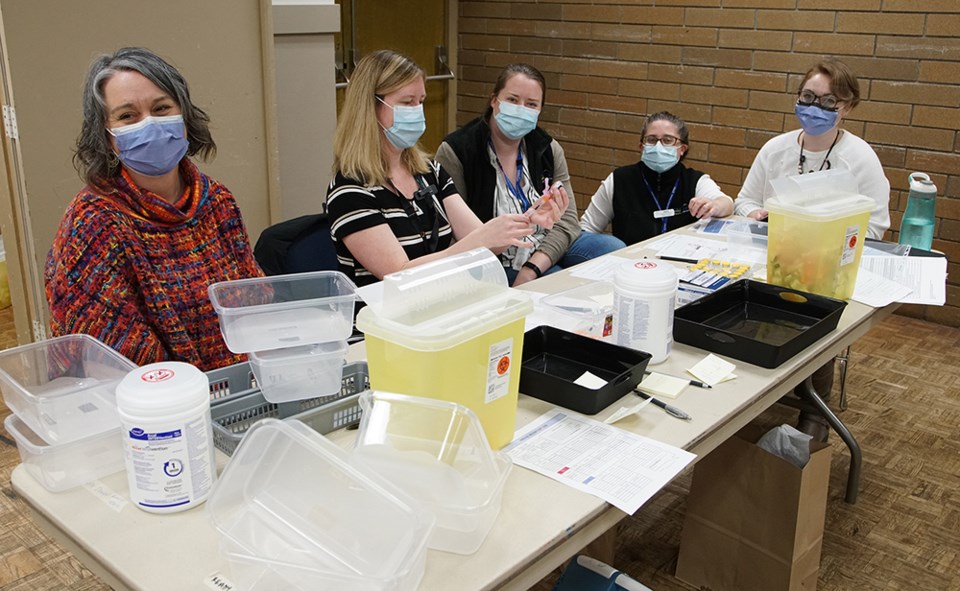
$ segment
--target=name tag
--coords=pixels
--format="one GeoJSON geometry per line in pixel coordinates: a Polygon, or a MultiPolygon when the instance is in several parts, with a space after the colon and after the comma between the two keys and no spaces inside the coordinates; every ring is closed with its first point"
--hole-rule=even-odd
{"type": "Polygon", "coordinates": [[[657,210],[653,212],[654,219],[659,219],[669,217],[673,217],[680,214],[686,210],[680,209],[664,209],[660,210],[657,210]]]}

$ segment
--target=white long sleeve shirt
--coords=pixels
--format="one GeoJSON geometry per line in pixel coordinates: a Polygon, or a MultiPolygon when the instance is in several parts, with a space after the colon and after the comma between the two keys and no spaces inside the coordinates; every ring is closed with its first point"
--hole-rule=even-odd
{"type": "MultiPolygon", "coordinates": [[[[889,206],[890,186],[875,151],[863,140],[848,131],[844,131],[829,155],[830,169],[840,169],[849,170],[857,180],[859,193],[874,200],[875,204],[871,212],[867,232],[868,237],[880,240],[890,225],[889,206]]],[[[774,195],[771,181],[779,178],[799,175],[800,146],[799,137],[802,130],[796,130],[771,138],[759,151],[750,169],[735,203],[735,214],[746,215],[764,207],[765,200],[774,195]]],[[[804,149],[804,172],[820,170],[829,150],[814,152],[804,149]]]]}

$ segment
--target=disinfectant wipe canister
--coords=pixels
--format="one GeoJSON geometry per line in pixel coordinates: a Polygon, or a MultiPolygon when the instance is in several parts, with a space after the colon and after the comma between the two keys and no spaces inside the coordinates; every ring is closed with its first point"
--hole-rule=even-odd
{"type": "Polygon", "coordinates": [[[651,354],[650,364],[657,364],[666,360],[671,350],[673,341],[673,320],[678,277],[670,265],[649,260],[643,260],[622,264],[615,273],[614,290],[614,329],[617,344],[646,352],[651,354]]]}
{"type": "Polygon", "coordinates": [[[130,496],[137,506],[148,512],[167,513],[188,509],[205,501],[216,477],[209,396],[209,380],[205,374],[192,365],[179,362],[160,362],[135,369],[125,376],[117,388],[117,402],[122,428],[124,451],[130,496]]]}

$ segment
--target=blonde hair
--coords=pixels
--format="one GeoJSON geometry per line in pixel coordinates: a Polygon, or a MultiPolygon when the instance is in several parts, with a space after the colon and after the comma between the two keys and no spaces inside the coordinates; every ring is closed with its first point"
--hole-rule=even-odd
{"type": "MultiPolygon", "coordinates": [[[[372,185],[385,185],[388,179],[387,162],[383,155],[381,144],[382,131],[376,113],[378,99],[403,87],[419,78],[425,78],[425,72],[408,57],[390,50],[380,50],[363,57],[358,64],[348,84],[334,139],[334,174],[338,171],[346,177],[372,185]]],[[[425,173],[429,171],[429,159],[426,152],[417,144],[402,151],[401,161],[413,173],[425,173]]]]}

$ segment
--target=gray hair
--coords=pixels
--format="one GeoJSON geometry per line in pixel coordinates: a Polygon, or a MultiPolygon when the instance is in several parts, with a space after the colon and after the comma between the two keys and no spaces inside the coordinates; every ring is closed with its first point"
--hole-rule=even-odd
{"type": "MultiPolygon", "coordinates": [[[[689,147],[689,131],[684,121],[676,115],[666,111],[661,111],[656,113],[649,115],[644,122],[643,128],[641,134],[641,138],[646,137],[649,126],[654,122],[659,121],[665,121],[674,124],[677,128],[680,141],[689,147]]],[[[686,156],[686,152],[680,158],[681,161],[686,156]]]]}
{"type": "Polygon", "coordinates": [[[107,132],[106,107],[103,91],[104,84],[117,73],[123,71],[133,71],[141,74],[170,96],[180,107],[186,129],[189,156],[199,155],[204,161],[216,153],[216,147],[209,130],[209,116],[191,101],[187,82],[178,70],[153,52],[144,48],[127,47],[118,50],[112,55],[102,55],[93,62],[85,80],[83,95],[83,120],[73,159],[74,165],[81,177],[92,186],[103,186],[105,182],[119,173],[120,165],[115,155],[107,132]]]}

